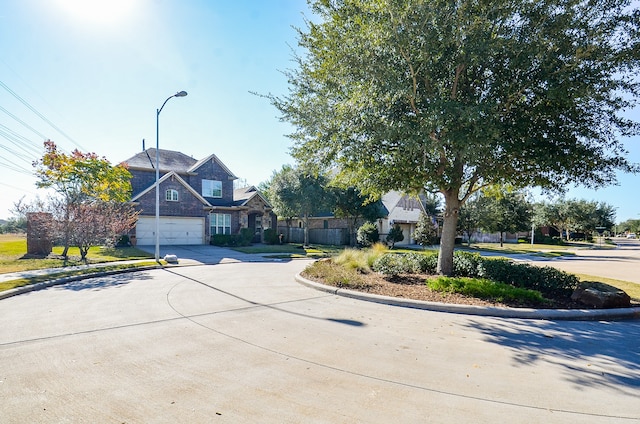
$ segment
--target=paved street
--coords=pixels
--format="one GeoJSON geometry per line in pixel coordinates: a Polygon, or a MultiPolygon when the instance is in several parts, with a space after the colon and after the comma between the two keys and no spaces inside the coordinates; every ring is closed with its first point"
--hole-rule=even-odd
{"type": "Polygon", "coordinates": [[[238,257],[216,260],[217,265],[199,265],[94,278],[0,300],[0,362],[0,421],[8,423],[98,422],[103,423],[425,423],[577,423],[640,423],[640,321],[596,322],[561,322],[487,318],[394,307],[335,296],[298,285],[293,278],[308,262],[248,262],[238,257]]]}
{"type": "Polygon", "coordinates": [[[567,256],[558,258],[548,261],[536,261],[544,265],[549,265],[568,272],[585,274],[606,277],[640,284],[640,240],[634,239],[630,240],[622,238],[616,238],[615,241],[619,246],[615,249],[598,249],[596,243],[596,248],[592,249],[584,249],[576,250],[576,256],[567,256]]]}

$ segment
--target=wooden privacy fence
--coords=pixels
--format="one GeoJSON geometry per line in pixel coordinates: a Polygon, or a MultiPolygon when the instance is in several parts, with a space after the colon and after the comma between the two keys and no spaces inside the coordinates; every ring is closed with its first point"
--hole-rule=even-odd
{"type": "MultiPolygon", "coordinates": [[[[309,243],[315,244],[332,245],[349,245],[349,233],[347,229],[309,229],[309,243]]],[[[287,229],[286,227],[278,227],[278,233],[284,235],[286,242],[295,243],[304,243],[304,229],[293,227],[287,229]]]]}

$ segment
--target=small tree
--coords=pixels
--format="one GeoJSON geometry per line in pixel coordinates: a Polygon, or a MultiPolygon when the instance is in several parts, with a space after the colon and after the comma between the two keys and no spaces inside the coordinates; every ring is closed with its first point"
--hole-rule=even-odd
{"type": "Polygon", "coordinates": [[[125,202],[130,199],[131,191],[131,175],[123,165],[112,166],[106,158],[100,158],[94,153],[85,153],[75,150],[69,155],[58,151],[56,144],[51,139],[44,142],[45,152],[41,158],[33,163],[38,180],[36,184],[38,188],[51,188],[59,195],[58,210],[61,237],[64,245],[63,256],[66,257],[73,237],[73,231],[72,219],[81,220],[79,213],[92,210],[80,205],[89,204],[96,201],[111,202],[125,202]]]}
{"type": "Polygon", "coordinates": [[[386,241],[391,244],[390,248],[393,249],[395,246],[395,242],[399,242],[404,240],[404,236],[401,227],[398,225],[394,225],[390,230],[386,238],[386,241]]]}
{"type": "Polygon", "coordinates": [[[514,233],[527,230],[530,226],[531,220],[531,206],[526,200],[523,194],[519,192],[511,192],[507,190],[505,191],[500,191],[491,195],[484,195],[487,202],[487,206],[481,222],[481,227],[487,231],[492,232],[496,231],[500,233],[500,245],[503,246],[504,238],[504,233],[514,233]]]}
{"type": "Polygon", "coordinates": [[[414,239],[419,245],[423,246],[428,245],[433,246],[437,241],[437,235],[438,225],[436,221],[431,217],[425,213],[421,213],[413,235],[414,239]]]}
{"type": "Polygon", "coordinates": [[[380,201],[371,202],[369,198],[363,195],[354,187],[349,187],[345,189],[337,188],[333,189],[335,202],[334,215],[339,218],[344,218],[347,222],[350,239],[350,245],[354,245],[357,241],[356,228],[359,221],[374,221],[384,216],[383,207],[380,201]]]}
{"type": "Polygon", "coordinates": [[[366,222],[358,229],[357,234],[357,241],[360,246],[364,247],[368,247],[375,243],[379,241],[379,233],[377,227],[374,223],[370,222],[366,222]]]}
{"type": "Polygon", "coordinates": [[[131,204],[124,203],[96,201],[92,203],[84,203],[72,206],[71,213],[72,217],[71,224],[71,243],[79,248],[82,260],[86,260],[87,253],[92,246],[103,244],[109,246],[114,246],[119,236],[133,227],[138,217],[138,213],[131,204]]]}
{"type": "Polygon", "coordinates": [[[269,188],[269,198],[277,215],[292,218],[297,216],[304,221],[304,246],[309,244],[308,230],[310,217],[320,212],[326,212],[331,206],[332,195],[327,188],[327,179],[322,175],[317,175],[300,168],[295,168],[289,165],[284,165],[281,171],[274,173],[271,180],[268,184],[269,188]]]}

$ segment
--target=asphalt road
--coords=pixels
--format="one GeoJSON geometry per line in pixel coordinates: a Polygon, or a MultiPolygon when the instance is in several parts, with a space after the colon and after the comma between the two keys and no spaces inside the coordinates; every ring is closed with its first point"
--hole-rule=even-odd
{"type": "Polygon", "coordinates": [[[339,297],[310,289],[294,282],[294,275],[306,265],[306,261],[254,263],[237,258],[210,264],[93,278],[0,300],[0,423],[392,423],[640,423],[640,321],[598,322],[535,321],[468,316],[395,307],[339,297]]]}
{"type": "Polygon", "coordinates": [[[640,240],[636,239],[631,239],[617,238],[615,241],[618,247],[614,249],[599,249],[596,244],[594,249],[583,249],[575,250],[576,256],[567,256],[556,258],[552,260],[546,260],[537,259],[536,262],[543,265],[549,265],[568,272],[600,276],[625,281],[632,282],[640,284],[640,240]]]}

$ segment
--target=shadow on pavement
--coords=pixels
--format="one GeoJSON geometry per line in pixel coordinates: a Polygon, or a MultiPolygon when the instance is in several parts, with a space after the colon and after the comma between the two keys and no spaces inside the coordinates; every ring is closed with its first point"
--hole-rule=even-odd
{"type": "Polygon", "coordinates": [[[123,286],[135,279],[137,281],[150,279],[153,277],[146,276],[141,272],[130,272],[128,273],[117,274],[78,280],[55,286],[55,289],[62,290],[80,291],[83,290],[100,290],[113,287],[123,286]]]}
{"type": "Polygon", "coordinates": [[[638,341],[640,337],[640,321],[592,322],[557,322],[549,321],[535,322],[516,320],[488,322],[472,320],[467,326],[483,333],[486,341],[498,344],[513,351],[513,360],[516,367],[536,366],[543,362],[556,366],[563,370],[566,380],[574,383],[577,388],[588,386],[593,387],[605,387],[621,391],[627,394],[637,394],[637,390],[640,386],[640,351],[638,341]],[[583,364],[579,367],[575,366],[576,359],[583,364]]]}

